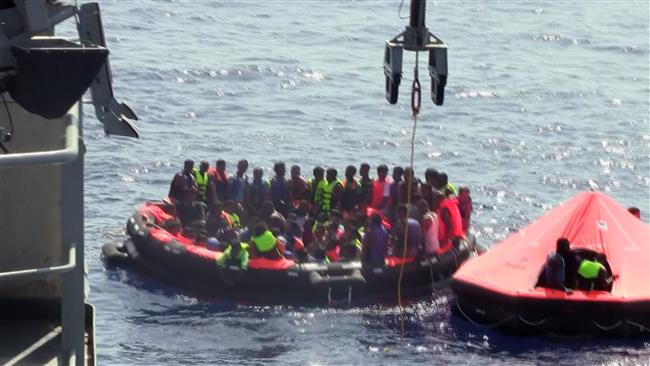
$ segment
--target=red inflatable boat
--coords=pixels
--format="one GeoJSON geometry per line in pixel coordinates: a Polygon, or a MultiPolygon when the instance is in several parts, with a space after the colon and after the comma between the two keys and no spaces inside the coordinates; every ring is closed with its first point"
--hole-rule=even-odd
{"type": "Polygon", "coordinates": [[[598,192],[585,192],[574,197],[491,248],[487,253],[464,264],[453,276],[452,288],[457,297],[452,310],[470,320],[486,326],[505,328],[519,333],[544,332],[563,334],[575,334],[588,333],[622,335],[650,335],[650,227],[635,217],[605,194],[598,192]],[[547,255],[554,250],[556,241],[560,237],[567,237],[571,243],[572,254],[579,258],[593,258],[596,253],[604,254],[606,259],[605,265],[614,277],[611,291],[575,291],[571,293],[543,287],[544,278],[543,273],[547,255]]]}

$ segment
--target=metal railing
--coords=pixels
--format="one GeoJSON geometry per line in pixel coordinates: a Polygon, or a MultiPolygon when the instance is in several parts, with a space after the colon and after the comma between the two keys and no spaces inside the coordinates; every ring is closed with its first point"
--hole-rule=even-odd
{"type": "Polygon", "coordinates": [[[26,277],[42,275],[46,275],[62,273],[68,272],[75,268],[76,264],[76,243],[72,243],[69,249],[68,262],[65,264],[57,266],[45,267],[29,269],[20,270],[4,272],[0,272],[0,281],[19,277],[26,277]]]}

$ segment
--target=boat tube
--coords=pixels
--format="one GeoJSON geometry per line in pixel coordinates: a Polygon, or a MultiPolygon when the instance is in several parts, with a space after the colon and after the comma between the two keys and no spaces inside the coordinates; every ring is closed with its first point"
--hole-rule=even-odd
{"type": "MultiPolygon", "coordinates": [[[[627,336],[650,336],[650,227],[630,214],[607,195],[597,192],[585,192],[574,197],[491,248],[488,252],[466,263],[454,274],[451,286],[456,298],[451,307],[455,313],[471,321],[490,327],[497,327],[518,333],[547,333],[567,335],[589,334],[627,336]],[[565,236],[571,243],[572,262],[577,263],[583,259],[605,258],[602,263],[614,279],[610,289],[562,291],[545,287],[544,270],[547,256],[555,249],[556,240],[565,236]]],[[[576,264],[567,266],[567,282],[572,282],[570,271],[576,272],[576,264]]]]}
{"type": "MultiPolygon", "coordinates": [[[[121,266],[130,265],[150,273],[164,281],[202,295],[231,297],[237,300],[265,303],[275,303],[309,305],[366,304],[387,301],[393,302],[396,290],[401,258],[389,256],[383,265],[372,265],[358,261],[334,262],[329,264],[311,263],[297,263],[289,259],[278,259],[254,258],[249,260],[248,269],[243,270],[238,266],[219,266],[216,261],[223,253],[193,244],[191,239],[178,235],[173,235],[160,226],[162,221],[175,217],[164,211],[164,204],[150,203],[140,208],[128,219],[126,227],[129,239],[120,245],[108,243],[102,249],[104,259],[110,264],[121,266]]],[[[434,255],[405,259],[402,292],[407,296],[422,294],[434,287],[447,286],[452,274],[472,253],[471,245],[464,240],[458,248],[449,248],[434,255]]]]}

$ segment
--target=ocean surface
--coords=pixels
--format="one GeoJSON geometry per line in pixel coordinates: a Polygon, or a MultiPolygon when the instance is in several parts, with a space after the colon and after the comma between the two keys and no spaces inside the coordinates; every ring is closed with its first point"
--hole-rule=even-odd
{"type": "MultiPolygon", "coordinates": [[[[198,299],[148,277],[120,269],[105,269],[99,257],[102,244],[124,240],[124,221],[142,201],[159,199],[167,193],[169,181],[185,159],[225,159],[230,169],[242,158],[269,171],[276,160],[301,165],[307,174],[315,164],[342,169],[350,163],[408,165],[411,124],[409,99],[414,53],[405,53],[404,79],[398,105],[385,102],[382,64],[384,41],[401,32],[408,21],[408,1],[399,13],[400,1],[178,1],[102,0],[103,17],[117,97],[135,108],[142,139],[106,138],[89,104],[85,110],[86,174],[86,255],[91,291],[90,300],[97,308],[97,350],[100,365],[210,364],[215,365],[268,364],[272,365],[461,364],[650,364],[650,341],[518,338],[481,328],[451,316],[447,302],[454,296],[445,290],[417,300],[407,307],[405,342],[399,344],[399,319],[396,307],[384,306],[338,310],[243,305],[224,300],[198,299]]],[[[480,243],[492,245],[574,194],[592,188],[606,192],[625,206],[640,206],[645,222],[650,217],[649,6],[647,1],[563,1],[527,2],[429,1],[426,25],[449,45],[449,80],[444,107],[432,105],[425,64],[419,72],[425,91],[415,150],[415,170],[420,176],[428,166],[447,172],[454,183],[470,186],[475,204],[474,224],[480,243]]]]}

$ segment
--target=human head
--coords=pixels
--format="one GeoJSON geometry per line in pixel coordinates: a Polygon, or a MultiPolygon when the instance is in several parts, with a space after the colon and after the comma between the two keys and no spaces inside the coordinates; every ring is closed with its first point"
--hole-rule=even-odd
{"type": "Polygon", "coordinates": [[[209,168],[209,163],[206,161],[201,161],[200,163],[199,170],[201,173],[205,173],[209,168]]]}
{"type": "MultiPolygon", "coordinates": [[[[323,168],[319,166],[316,166],[313,170],[313,175],[315,179],[320,181],[321,180],[323,179],[324,175],[325,172],[323,168]]],[[[312,187],[312,189],[316,189],[316,187],[312,187]]]]}
{"type": "Polygon", "coordinates": [[[263,172],[262,168],[258,167],[253,170],[253,176],[254,180],[261,180],[263,176],[263,172]]]}
{"type": "Polygon", "coordinates": [[[225,160],[221,159],[220,159],[216,161],[216,169],[221,172],[224,172],[226,168],[226,164],[225,160]]]}
{"type": "Polygon", "coordinates": [[[428,168],[425,172],[425,179],[428,184],[432,184],[433,185],[437,179],[438,175],[439,174],[437,170],[432,168],[428,168]]]}
{"type": "Polygon", "coordinates": [[[368,163],[363,163],[360,165],[359,172],[360,176],[364,178],[369,178],[370,166],[368,163]]]}
{"type": "Polygon", "coordinates": [[[297,179],[299,178],[301,174],[301,170],[299,166],[297,165],[293,165],[290,169],[290,174],[292,179],[297,179]]]}
{"type": "Polygon", "coordinates": [[[404,169],[403,175],[405,181],[409,181],[408,180],[413,178],[413,170],[411,167],[407,167],[405,168],[404,169]]]}
{"type": "Polygon", "coordinates": [[[266,225],[262,222],[260,222],[256,224],[254,231],[254,236],[259,236],[263,234],[267,229],[266,225]]]}
{"type": "Polygon", "coordinates": [[[248,167],[248,161],[245,159],[238,161],[237,170],[237,172],[241,175],[242,175],[247,171],[248,167]]]}
{"type": "Polygon", "coordinates": [[[370,221],[372,225],[373,226],[377,226],[381,225],[382,221],[381,217],[379,214],[375,213],[370,216],[370,221]]]}
{"type": "Polygon", "coordinates": [[[277,176],[282,177],[286,174],[286,166],[284,162],[280,161],[274,164],[274,172],[275,172],[277,176]]]}
{"type": "Polygon", "coordinates": [[[466,186],[461,186],[458,191],[459,195],[460,196],[464,197],[469,196],[470,192],[469,188],[466,186]]]}
{"type": "Polygon", "coordinates": [[[188,173],[192,171],[194,167],[194,161],[190,159],[188,159],[184,161],[184,166],[183,168],[184,172],[188,173]]]}
{"type": "Polygon", "coordinates": [[[398,166],[394,167],[392,174],[393,181],[398,182],[396,181],[400,181],[404,172],[404,170],[401,166],[398,166]]]}
{"type": "Polygon", "coordinates": [[[629,214],[630,213],[638,219],[641,219],[641,213],[639,208],[637,207],[629,207],[628,210],[629,214]]]}
{"type": "Polygon", "coordinates": [[[271,215],[275,210],[275,208],[273,203],[271,200],[267,200],[263,202],[263,204],[260,213],[263,217],[267,217],[271,215]]]}
{"type": "Polygon", "coordinates": [[[437,177],[436,182],[436,188],[441,189],[447,185],[448,183],[448,177],[446,173],[444,172],[440,172],[437,177]]]}
{"type": "Polygon", "coordinates": [[[354,177],[356,175],[356,171],[357,171],[356,167],[352,165],[350,165],[346,167],[345,174],[346,179],[351,181],[354,177]]]}
{"type": "Polygon", "coordinates": [[[563,237],[562,237],[557,240],[556,245],[556,253],[557,253],[564,256],[564,255],[568,255],[570,252],[570,242],[567,238],[563,237]]]}
{"type": "Polygon", "coordinates": [[[327,170],[327,176],[326,174],[327,180],[328,182],[332,182],[336,180],[337,176],[337,170],[334,168],[330,168],[328,169],[327,170]]]}
{"type": "Polygon", "coordinates": [[[388,171],[388,167],[386,165],[382,164],[377,167],[377,171],[378,179],[380,180],[384,180],[387,176],[388,171]]]}

